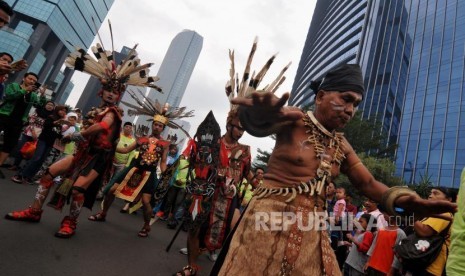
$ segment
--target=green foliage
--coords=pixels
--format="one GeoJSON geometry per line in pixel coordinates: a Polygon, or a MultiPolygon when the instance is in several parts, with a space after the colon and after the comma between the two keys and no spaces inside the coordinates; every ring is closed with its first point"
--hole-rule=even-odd
{"type": "Polygon", "coordinates": [[[420,182],[417,183],[412,185],[409,185],[409,188],[413,189],[417,194],[421,197],[425,199],[428,198],[429,195],[432,188],[433,188],[433,184],[431,180],[431,176],[427,175],[424,175],[420,174],[420,182]]]}
{"type": "Polygon", "coordinates": [[[259,149],[258,147],[257,152],[258,152],[256,157],[255,158],[253,163],[252,164],[252,169],[254,169],[258,167],[261,167],[265,169],[265,171],[271,154],[272,153],[267,151],[259,149]]]}
{"type": "Polygon", "coordinates": [[[382,126],[380,120],[377,121],[373,118],[366,120],[362,118],[362,111],[358,110],[355,115],[343,129],[344,135],[351,144],[356,153],[360,153],[364,152],[371,156],[393,158],[396,145],[386,146],[387,136],[382,130],[382,126]]]}
{"type": "MultiPolygon", "coordinates": [[[[375,179],[381,182],[390,187],[394,186],[405,185],[404,181],[401,178],[394,175],[395,171],[395,163],[388,158],[379,158],[367,155],[362,153],[359,156],[362,162],[367,168],[371,172],[375,179]]],[[[352,191],[353,199],[354,204],[360,205],[363,201],[363,197],[360,192],[353,187],[348,180],[347,176],[340,174],[334,181],[335,185],[344,187],[348,191],[352,191]]]]}

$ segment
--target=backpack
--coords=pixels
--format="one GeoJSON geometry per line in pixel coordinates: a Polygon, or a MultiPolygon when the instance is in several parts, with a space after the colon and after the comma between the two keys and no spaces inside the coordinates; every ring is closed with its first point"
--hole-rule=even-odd
{"type": "Polygon", "coordinates": [[[414,233],[409,235],[393,247],[396,255],[402,264],[404,269],[414,274],[425,271],[428,266],[436,260],[442,249],[444,243],[448,237],[448,232],[452,223],[450,220],[447,227],[437,235],[430,237],[419,237],[414,233]]]}

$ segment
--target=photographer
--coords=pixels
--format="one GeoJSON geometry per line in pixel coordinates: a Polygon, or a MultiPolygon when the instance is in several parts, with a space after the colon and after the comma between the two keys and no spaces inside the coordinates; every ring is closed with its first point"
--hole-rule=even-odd
{"type": "MultiPolygon", "coordinates": [[[[29,72],[24,75],[22,84],[14,83],[9,84],[5,89],[5,94],[4,101],[0,107],[0,131],[4,130],[4,144],[1,152],[0,153],[0,165],[1,167],[8,157],[12,149],[15,148],[22,130],[23,125],[27,122],[29,112],[32,106],[39,107],[44,106],[46,101],[45,92],[45,88],[38,83],[38,76],[34,73],[29,72]]],[[[2,177],[3,173],[0,173],[0,177],[2,177]]]]}

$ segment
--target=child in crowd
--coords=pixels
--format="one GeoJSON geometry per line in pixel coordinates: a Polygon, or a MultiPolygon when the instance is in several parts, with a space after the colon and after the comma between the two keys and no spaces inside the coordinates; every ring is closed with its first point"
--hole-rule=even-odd
{"type": "Polygon", "coordinates": [[[358,221],[361,228],[354,237],[351,233],[345,235],[349,241],[345,242],[349,246],[351,246],[350,251],[346,259],[343,269],[344,276],[360,276],[365,275],[364,271],[364,267],[367,262],[368,258],[366,254],[370,248],[373,241],[374,236],[372,231],[375,231],[376,227],[376,219],[369,214],[362,214],[358,221]]]}
{"type": "Polygon", "coordinates": [[[396,261],[393,249],[394,245],[398,244],[402,239],[406,238],[405,232],[399,228],[399,224],[398,217],[388,215],[384,210],[380,210],[388,224],[388,226],[383,229],[379,229],[371,246],[367,254],[369,257],[365,266],[367,275],[374,276],[386,275],[392,273],[401,267],[397,267],[398,262],[396,261]]]}

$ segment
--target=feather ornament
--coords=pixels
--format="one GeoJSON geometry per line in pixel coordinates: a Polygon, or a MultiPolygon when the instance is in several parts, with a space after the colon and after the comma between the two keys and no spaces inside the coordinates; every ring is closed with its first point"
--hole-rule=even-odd
{"type": "MultiPolygon", "coordinates": [[[[266,85],[262,88],[259,88],[266,74],[269,70],[277,55],[277,54],[272,55],[256,75],[254,70],[250,78],[250,74],[253,58],[258,46],[258,37],[255,37],[252,47],[247,59],[242,79],[240,80],[235,68],[234,51],[229,49],[229,56],[230,60],[229,79],[226,84],[225,91],[229,101],[236,97],[248,97],[255,92],[270,92],[275,93],[280,86],[286,79],[284,74],[291,64],[291,62],[284,67],[276,78],[271,83],[266,85]]],[[[237,110],[238,106],[231,103],[230,111],[237,110]]]]}
{"type": "Polygon", "coordinates": [[[163,105],[157,100],[153,100],[144,95],[140,90],[135,90],[139,92],[137,93],[132,90],[128,90],[127,92],[136,103],[136,104],[129,103],[124,101],[121,102],[130,108],[128,111],[128,116],[133,116],[146,115],[152,118],[147,121],[152,121],[153,116],[160,115],[168,119],[167,126],[174,129],[179,129],[185,133],[189,137],[190,137],[189,133],[183,129],[183,127],[173,121],[176,120],[195,116],[194,115],[194,110],[186,111],[187,107],[171,107],[167,102],[163,105]]]}
{"type": "Polygon", "coordinates": [[[111,89],[116,89],[122,92],[130,85],[153,88],[159,92],[163,92],[161,88],[154,84],[160,79],[156,76],[149,76],[149,69],[154,63],[141,63],[136,50],[138,43],[133,47],[117,67],[114,58],[114,42],[111,22],[108,20],[110,31],[111,42],[112,50],[107,52],[104,47],[96,26],[94,18],[92,18],[100,42],[91,47],[91,51],[95,57],[91,57],[86,51],[76,46],[74,53],[70,53],[65,61],[65,65],[70,68],[76,70],[89,74],[101,80],[102,84],[111,89]]]}

